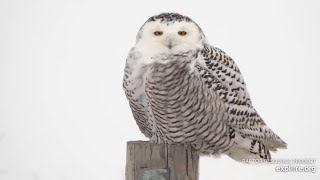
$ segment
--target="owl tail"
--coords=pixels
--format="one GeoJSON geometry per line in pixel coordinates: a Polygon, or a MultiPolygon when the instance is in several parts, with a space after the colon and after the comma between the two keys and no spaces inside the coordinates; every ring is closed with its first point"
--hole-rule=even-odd
{"type": "Polygon", "coordinates": [[[260,141],[245,137],[245,138],[240,135],[241,134],[236,134],[235,138],[235,142],[234,146],[232,146],[226,154],[233,159],[237,161],[247,162],[247,160],[251,159],[261,159],[270,160],[271,158],[270,152],[268,148],[260,141]]]}

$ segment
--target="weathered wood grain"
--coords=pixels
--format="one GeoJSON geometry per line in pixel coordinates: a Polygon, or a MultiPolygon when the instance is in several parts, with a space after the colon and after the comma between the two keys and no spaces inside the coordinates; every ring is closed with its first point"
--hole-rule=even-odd
{"type": "Polygon", "coordinates": [[[127,145],[126,180],[148,180],[161,179],[160,176],[164,180],[198,180],[198,175],[199,155],[193,151],[193,150],[190,146],[178,145],[156,144],[151,143],[143,141],[128,141],[127,145]],[[169,179],[166,179],[168,174],[169,172],[169,179]]]}

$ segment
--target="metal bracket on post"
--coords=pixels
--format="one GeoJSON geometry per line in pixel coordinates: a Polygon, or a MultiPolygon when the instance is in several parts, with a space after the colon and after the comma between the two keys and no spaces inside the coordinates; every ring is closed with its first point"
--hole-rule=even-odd
{"type": "Polygon", "coordinates": [[[169,170],[167,169],[156,169],[144,168],[140,170],[138,176],[138,180],[170,180],[169,177],[169,170]]]}

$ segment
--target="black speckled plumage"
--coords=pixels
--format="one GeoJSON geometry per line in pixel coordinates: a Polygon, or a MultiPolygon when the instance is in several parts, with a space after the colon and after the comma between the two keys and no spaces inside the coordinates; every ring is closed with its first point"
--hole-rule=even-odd
{"type": "MultiPolygon", "coordinates": [[[[224,153],[236,160],[247,158],[256,158],[271,159],[269,150],[274,151],[278,148],[286,148],[286,143],[269,128],[254,108],[241,73],[238,67],[230,56],[223,51],[204,42],[201,47],[194,50],[184,51],[177,53],[165,53],[151,58],[153,63],[138,66],[134,64],[144,58],[144,54],[138,49],[132,49],[129,54],[125,71],[123,86],[131,107],[133,115],[142,133],[154,143],[165,143],[190,144],[201,154],[210,154],[219,155],[224,153]]],[[[190,18],[174,13],[164,13],[150,18],[148,21],[158,21],[168,23],[172,23],[184,21],[194,23],[190,18]]]]}

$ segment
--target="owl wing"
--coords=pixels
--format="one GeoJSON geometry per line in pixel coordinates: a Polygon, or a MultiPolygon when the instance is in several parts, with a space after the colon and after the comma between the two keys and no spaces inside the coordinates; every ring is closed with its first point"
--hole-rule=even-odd
{"type": "Polygon", "coordinates": [[[124,76],[123,81],[123,88],[127,98],[134,118],[140,130],[147,138],[151,138],[152,136],[152,123],[149,122],[148,112],[147,105],[144,100],[144,96],[142,95],[137,95],[137,91],[138,93],[140,91],[136,88],[143,88],[143,86],[134,84],[130,78],[135,75],[133,75],[133,71],[131,67],[128,64],[129,61],[136,60],[133,58],[136,58],[133,50],[132,49],[129,53],[127,60],[127,64],[126,64],[124,76]]]}
{"type": "Polygon", "coordinates": [[[238,132],[243,136],[262,141],[264,144],[272,149],[279,148],[286,148],[286,143],[281,140],[266,124],[253,107],[246,85],[239,69],[230,56],[218,48],[210,46],[205,46],[198,54],[196,67],[201,74],[202,78],[206,79],[206,84],[216,92],[221,100],[223,101],[226,107],[229,117],[227,124],[238,132]]]}

